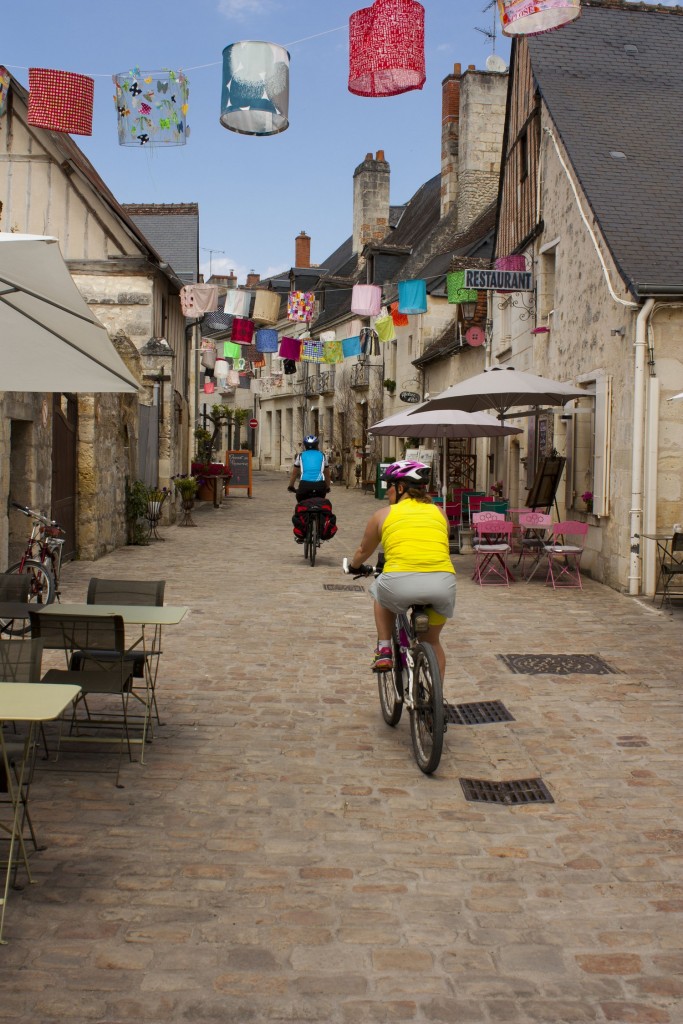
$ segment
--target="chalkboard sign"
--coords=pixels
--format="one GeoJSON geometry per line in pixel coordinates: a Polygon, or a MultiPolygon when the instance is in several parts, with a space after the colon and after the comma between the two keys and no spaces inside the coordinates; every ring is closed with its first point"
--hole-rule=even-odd
{"type": "Polygon", "coordinates": [[[231,489],[239,488],[243,488],[247,489],[249,498],[252,498],[252,453],[248,450],[233,450],[225,452],[225,462],[232,474],[230,480],[226,482],[226,494],[229,494],[231,489]]]}
{"type": "Polygon", "coordinates": [[[564,457],[545,458],[538,468],[533,485],[527,497],[526,506],[533,509],[544,508],[549,512],[554,501],[566,460],[564,457]]]}

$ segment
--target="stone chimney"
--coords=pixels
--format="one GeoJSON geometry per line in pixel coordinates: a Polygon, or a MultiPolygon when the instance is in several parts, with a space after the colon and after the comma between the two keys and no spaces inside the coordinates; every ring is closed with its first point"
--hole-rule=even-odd
{"type": "Polygon", "coordinates": [[[442,83],[442,119],[441,142],[441,198],[440,215],[442,219],[457,201],[458,183],[458,152],[459,134],[461,65],[456,63],[452,74],[446,77],[442,83]]]}
{"type": "Polygon", "coordinates": [[[298,268],[310,268],[311,264],[310,260],[311,238],[302,230],[295,240],[295,261],[294,266],[298,268]]]}
{"type": "Polygon", "coordinates": [[[232,268],[229,273],[225,279],[227,288],[233,289],[237,287],[237,278],[232,268]]]}
{"type": "Polygon", "coordinates": [[[260,281],[260,274],[251,271],[247,274],[246,283],[246,289],[253,289],[260,281]]]}
{"type": "Polygon", "coordinates": [[[378,150],[375,158],[369,152],[354,173],[353,212],[353,253],[360,253],[367,243],[382,240],[387,234],[389,230],[390,196],[390,168],[385,159],[384,150],[378,150]]]}
{"type": "Polygon", "coordinates": [[[456,64],[453,75],[444,81],[444,110],[442,140],[442,172],[441,213],[457,205],[457,231],[465,231],[497,197],[506,105],[508,73],[479,71],[471,64],[463,75],[456,64]],[[447,108],[446,95],[457,88],[458,102],[450,94],[447,108]]]}

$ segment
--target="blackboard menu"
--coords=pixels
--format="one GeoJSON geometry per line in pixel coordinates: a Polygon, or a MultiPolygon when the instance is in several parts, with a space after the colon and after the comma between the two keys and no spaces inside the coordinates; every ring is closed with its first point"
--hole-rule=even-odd
{"type": "Polygon", "coordinates": [[[232,475],[226,486],[226,493],[229,493],[230,489],[237,488],[242,488],[247,489],[249,498],[252,496],[252,453],[248,450],[235,450],[233,451],[226,451],[226,457],[225,462],[231,471],[232,475]]]}

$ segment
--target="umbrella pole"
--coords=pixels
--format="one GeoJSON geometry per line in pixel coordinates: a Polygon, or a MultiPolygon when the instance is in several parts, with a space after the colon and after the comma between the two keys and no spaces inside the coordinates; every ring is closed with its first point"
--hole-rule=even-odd
{"type": "Polygon", "coordinates": [[[447,492],[447,440],[444,436],[442,439],[442,448],[443,452],[442,459],[442,490],[443,510],[445,516],[446,514],[447,492]]]}

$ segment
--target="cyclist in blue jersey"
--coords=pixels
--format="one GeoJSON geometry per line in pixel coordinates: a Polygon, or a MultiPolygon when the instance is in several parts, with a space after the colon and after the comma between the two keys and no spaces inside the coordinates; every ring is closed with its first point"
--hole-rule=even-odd
{"type": "Polygon", "coordinates": [[[310,497],[324,497],[327,493],[331,486],[330,471],[327,458],[318,448],[318,438],[313,435],[309,435],[304,438],[304,450],[296,455],[290,477],[288,490],[296,493],[297,500],[300,501],[310,497]],[[299,478],[298,488],[294,486],[299,478]]]}

